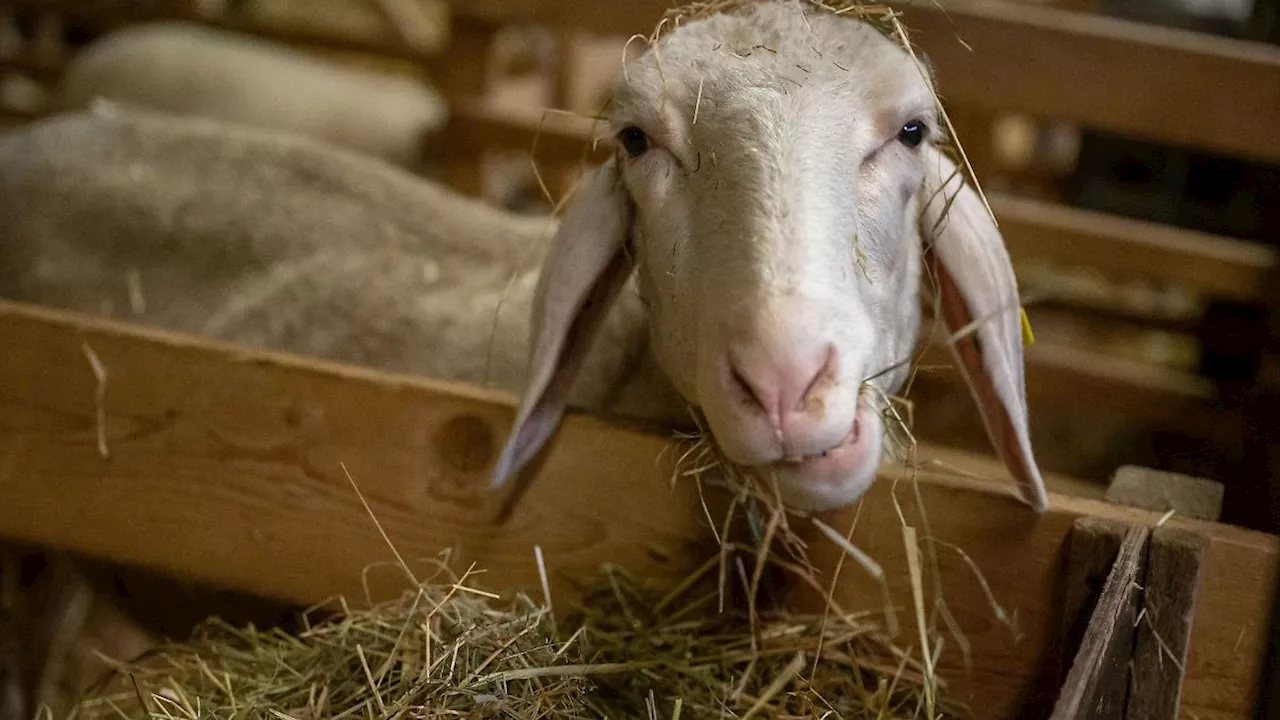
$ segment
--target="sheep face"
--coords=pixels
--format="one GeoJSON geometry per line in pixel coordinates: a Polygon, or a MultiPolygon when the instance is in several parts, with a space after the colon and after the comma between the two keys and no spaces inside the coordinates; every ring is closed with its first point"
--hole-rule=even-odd
{"type": "MultiPolygon", "coordinates": [[[[683,25],[627,64],[614,89],[608,124],[618,151],[581,189],[566,214],[541,278],[530,385],[497,479],[547,436],[557,417],[554,397],[609,301],[631,275],[650,314],[652,351],[681,394],[705,414],[716,443],[733,462],[773,472],[786,500],[796,509],[823,510],[858,499],[874,478],[883,453],[883,399],[904,384],[918,331],[922,243],[921,211],[947,202],[929,197],[954,177],[954,167],[936,148],[935,100],[921,65],[873,27],[797,2],[765,3],[683,25]]],[[[940,232],[936,241],[952,233],[941,267],[950,288],[948,322],[962,323],[989,300],[1008,301],[1013,276],[990,218],[973,233],[973,190],[962,189],[962,229],[940,232]],[[977,250],[949,267],[953,247],[977,250]]],[[[996,339],[977,348],[976,365],[965,366],[1001,453],[1026,438],[1020,350],[1002,319],[996,339]],[[995,394],[985,393],[996,363],[995,394]]]]}
{"type": "Polygon", "coordinates": [[[792,505],[815,508],[844,504],[858,497],[876,474],[882,443],[881,401],[904,381],[918,325],[919,244],[916,235],[916,194],[923,178],[923,143],[935,125],[932,94],[915,62],[872,27],[824,15],[805,20],[798,5],[761,5],[749,16],[724,16],[676,31],[662,45],[631,64],[617,86],[609,126],[619,146],[618,168],[631,208],[631,248],[639,291],[651,312],[652,348],[680,392],[703,411],[716,442],[730,459],[746,466],[769,466],[792,505]]]}

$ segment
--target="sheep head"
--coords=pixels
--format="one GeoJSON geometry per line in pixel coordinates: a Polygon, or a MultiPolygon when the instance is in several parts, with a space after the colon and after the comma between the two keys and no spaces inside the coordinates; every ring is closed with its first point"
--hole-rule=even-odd
{"type": "Polygon", "coordinates": [[[567,388],[609,303],[631,277],[649,312],[653,354],[678,391],[705,416],[714,440],[730,461],[774,472],[787,503],[798,510],[826,510],[856,501],[876,476],[883,449],[882,403],[905,383],[919,330],[919,294],[923,266],[933,269],[943,317],[953,331],[979,318],[978,329],[954,345],[994,445],[1037,510],[1047,503],[1028,437],[1017,288],[1003,241],[980,199],[936,145],[943,137],[929,80],[917,60],[871,25],[796,1],[758,3],[683,24],[626,64],[615,85],[607,123],[617,151],[581,186],[565,213],[543,270],[536,303],[529,379],[516,424],[494,474],[500,487],[542,447],[562,415],[567,388]]]}

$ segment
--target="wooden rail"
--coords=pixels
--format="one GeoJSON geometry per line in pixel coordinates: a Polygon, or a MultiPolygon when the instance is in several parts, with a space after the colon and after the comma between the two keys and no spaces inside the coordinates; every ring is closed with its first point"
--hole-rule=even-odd
{"type": "MultiPolygon", "coordinates": [[[[343,473],[348,468],[397,547],[412,562],[454,547],[461,563],[478,562],[483,587],[537,589],[534,545],[545,553],[558,598],[607,560],[672,584],[712,552],[697,494],[687,483],[671,488],[669,438],[574,415],[564,425],[531,492],[505,527],[489,524],[495,501],[484,491],[487,470],[512,415],[512,399],[463,387],[216,343],[11,303],[0,303],[0,457],[0,535],[303,604],[341,593],[359,597],[361,571],[392,558],[343,473]],[[96,380],[88,352],[105,368],[105,385],[96,380]]],[[[1003,720],[1053,701],[1064,545],[1077,517],[1094,516],[1149,526],[1157,515],[1053,492],[1049,512],[1037,517],[1011,498],[1011,484],[991,463],[973,462],[961,471],[921,470],[916,479],[935,537],[963,549],[987,578],[995,598],[1016,618],[1020,638],[991,616],[988,599],[964,557],[944,549],[939,557],[944,592],[972,648],[974,673],[967,675],[953,646],[944,653],[942,667],[963,694],[979,688],[978,717],[1003,720]]],[[[1170,522],[1210,538],[1188,662],[1184,709],[1206,719],[1245,718],[1257,690],[1280,551],[1278,538],[1176,517],[1170,522]]],[[[898,608],[911,608],[893,482],[903,472],[887,467],[860,507],[826,515],[823,520],[842,531],[858,518],[853,541],[886,568],[898,608]]],[[[845,569],[836,594],[854,608],[881,609],[877,587],[853,569],[845,569]]],[[[830,573],[840,552],[798,519],[820,571],[830,573]]],[[[370,575],[377,598],[403,588],[399,574],[388,566],[370,575]]],[[[909,522],[919,521],[910,479],[896,490],[909,522]]],[[[793,599],[801,609],[818,599],[800,592],[793,599]]]]}
{"type": "MultiPolygon", "coordinates": [[[[1042,7],[1012,0],[947,0],[943,2],[890,3],[900,7],[913,43],[930,57],[946,102],[973,108],[1011,112],[1075,122],[1088,127],[1265,161],[1280,161],[1280,137],[1271,131],[1270,120],[1280,108],[1280,48],[1086,13],[1042,7]]],[[[663,0],[601,4],[584,13],[576,4],[531,0],[449,0],[456,15],[498,24],[523,21],[623,37],[651,31],[666,9],[679,3],[663,0]]]]}

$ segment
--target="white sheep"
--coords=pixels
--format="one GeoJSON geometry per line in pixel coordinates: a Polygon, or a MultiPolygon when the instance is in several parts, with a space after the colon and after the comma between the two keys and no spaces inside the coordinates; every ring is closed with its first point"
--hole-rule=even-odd
{"type": "Polygon", "coordinates": [[[420,80],[348,67],[313,57],[279,43],[186,22],[171,21],[140,24],[108,34],[75,54],[56,90],[55,103],[60,110],[84,108],[99,98],[163,111],[211,117],[269,129],[293,131],[378,156],[399,165],[416,169],[423,161],[424,140],[444,127],[448,106],[436,92],[420,80]]]}
{"type": "Polygon", "coordinates": [[[786,500],[798,508],[820,510],[850,504],[872,483],[881,461],[884,431],[880,404],[905,383],[919,330],[919,293],[923,258],[937,281],[941,313],[957,340],[953,345],[992,441],[1032,507],[1043,511],[1048,501],[1029,439],[1018,287],[1002,238],[980,198],[935,143],[944,136],[925,66],[871,25],[801,0],[751,3],[681,23],[625,66],[614,83],[608,122],[617,154],[597,169],[568,207],[539,282],[529,376],[513,431],[494,471],[493,484],[503,488],[543,446],[565,409],[564,390],[573,385],[577,360],[619,289],[632,277],[648,310],[652,353],[681,396],[704,414],[716,442],[731,461],[773,471],[786,500]]]}
{"type": "Polygon", "coordinates": [[[918,336],[922,265],[937,277],[941,309],[992,442],[1036,510],[1048,504],[1029,441],[1016,282],[999,233],[978,197],[934,143],[940,135],[931,88],[913,59],[869,25],[793,0],[757,4],[681,25],[620,75],[608,121],[618,152],[587,177],[558,223],[512,216],[375,163],[290,137],[208,123],[143,116],[83,116],[50,121],[0,143],[1,295],[92,311],[106,294],[124,307],[128,272],[135,268],[149,291],[143,321],[229,339],[440,377],[494,383],[520,395],[519,415],[491,475],[495,488],[507,488],[546,443],[567,407],[672,423],[687,422],[689,404],[701,410],[718,445],[735,463],[775,471],[786,500],[796,509],[821,510],[854,502],[874,479],[882,454],[881,399],[902,387],[918,336]]]}

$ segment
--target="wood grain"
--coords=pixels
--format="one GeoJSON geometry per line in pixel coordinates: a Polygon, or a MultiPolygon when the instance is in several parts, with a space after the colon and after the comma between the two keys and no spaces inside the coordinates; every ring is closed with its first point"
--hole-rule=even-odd
{"type": "Polygon", "coordinates": [[[1160,527],[1152,530],[1148,551],[1146,576],[1143,585],[1142,619],[1136,626],[1137,637],[1133,653],[1133,689],[1127,708],[1127,720],[1176,720],[1182,691],[1183,677],[1196,603],[1201,591],[1202,570],[1207,541],[1198,534],[1175,528],[1160,527]]]}
{"type": "Polygon", "coordinates": [[[1068,541],[1065,590],[1063,598],[1062,637],[1058,659],[1061,670],[1061,681],[1065,682],[1081,647],[1092,617],[1130,526],[1115,520],[1090,517],[1084,517],[1076,520],[1068,541]]]}
{"type": "Polygon", "coordinates": [[[1145,579],[1146,547],[1149,531],[1146,527],[1130,527],[1125,534],[1084,634],[1081,645],[1049,720],[1124,720],[1126,716],[1135,623],[1141,603],[1141,587],[1145,579]]]}
{"type": "MultiPolygon", "coordinates": [[[[698,521],[702,512],[685,487],[668,488],[669,468],[659,460],[668,442],[659,436],[629,443],[629,433],[587,418],[571,418],[565,429],[574,451],[550,455],[545,478],[505,527],[493,528],[487,522],[497,503],[486,491],[486,469],[514,413],[503,398],[467,389],[149,333],[122,332],[114,326],[0,304],[0,369],[0,526],[4,534],[305,605],[336,593],[362,596],[360,572],[368,565],[393,559],[343,473],[345,464],[406,559],[433,558],[444,549],[457,548],[459,563],[479,562],[488,572],[479,582],[499,587],[537,580],[533,546],[540,543],[553,575],[580,577],[606,560],[661,579],[682,578],[699,555],[688,548],[706,540],[698,521]],[[106,460],[97,452],[96,383],[81,343],[93,350],[107,371],[105,411],[106,460]],[[619,496],[629,498],[625,513],[608,512],[619,496]]],[[[371,578],[381,595],[403,586],[400,574],[385,567],[371,578]]]]}
{"type": "MultiPolygon", "coordinates": [[[[348,467],[399,550],[413,563],[454,547],[461,563],[478,562],[483,588],[538,590],[533,548],[540,544],[551,569],[554,596],[567,600],[572,580],[587,577],[607,560],[668,585],[682,578],[712,551],[695,491],[686,484],[669,485],[672,455],[668,438],[574,414],[562,428],[533,489],[505,527],[489,523],[498,501],[484,491],[485,472],[514,412],[512,398],[469,388],[232,346],[21,305],[0,302],[0,526],[0,534],[292,602],[311,603],[339,593],[361,597],[360,572],[373,563],[371,590],[381,598],[404,587],[386,547],[342,473],[348,467]],[[108,371],[103,407],[108,458],[99,456],[95,378],[84,355],[87,344],[108,371]]],[[[961,547],[988,579],[995,596],[1016,618],[1020,637],[995,620],[970,566],[958,553],[943,548],[938,558],[942,588],[972,647],[973,672],[966,673],[953,646],[942,655],[943,670],[986,719],[1006,720],[1051,703],[1056,681],[1052,661],[1061,613],[1062,555],[1075,518],[1092,515],[1140,525],[1154,523],[1155,514],[1053,492],[1050,512],[1036,517],[1014,499],[1008,476],[976,462],[958,470],[920,470],[912,481],[890,466],[859,505],[823,518],[841,531],[859,516],[854,542],[887,569],[898,607],[910,607],[895,494],[907,519],[921,528],[920,507],[929,509],[929,536],[961,547]]],[[[1187,663],[1183,702],[1203,720],[1245,717],[1245,705],[1256,695],[1261,651],[1267,635],[1280,539],[1229,527],[1175,518],[1171,524],[1197,528],[1210,539],[1187,663]]],[[[846,569],[836,595],[852,607],[881,608],[879,592],[864,577],[846,569]]],[[[829,575],[842,552],[814,534],[809,539],[814,563],[829,575]]],[[[792,599],[799,609],[820,600],[798,589],[792,599]]]]}

